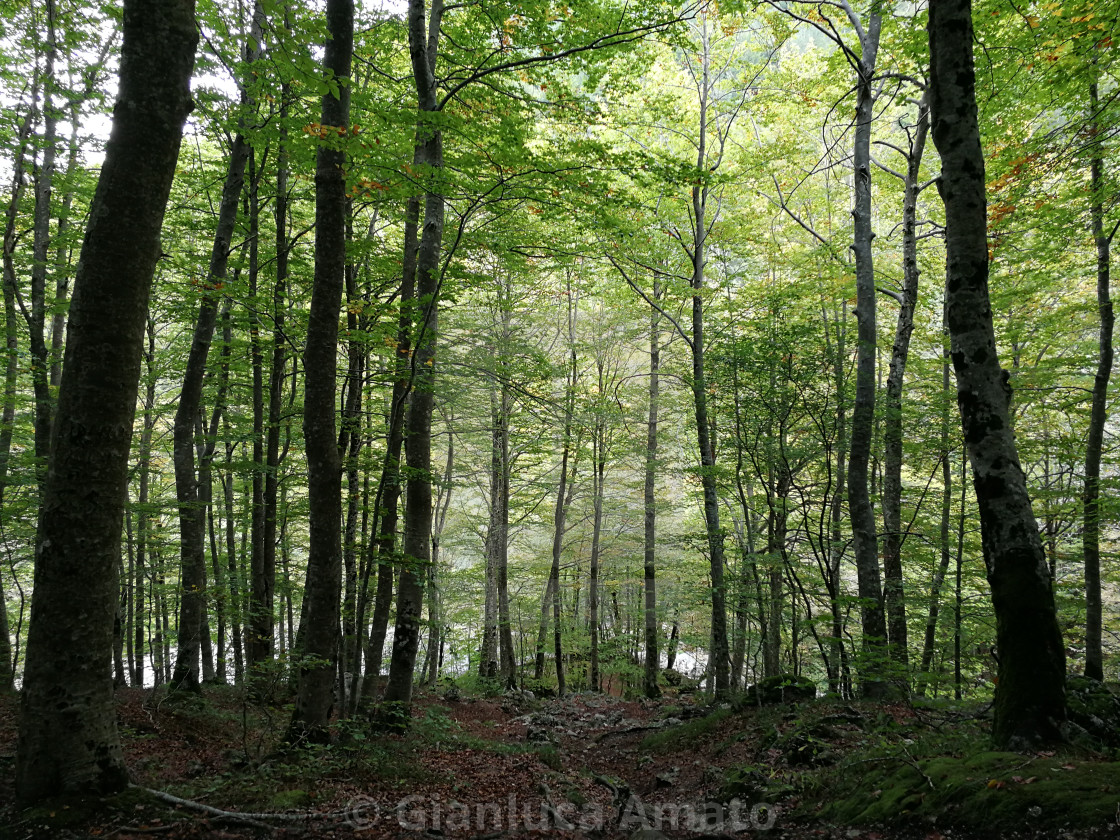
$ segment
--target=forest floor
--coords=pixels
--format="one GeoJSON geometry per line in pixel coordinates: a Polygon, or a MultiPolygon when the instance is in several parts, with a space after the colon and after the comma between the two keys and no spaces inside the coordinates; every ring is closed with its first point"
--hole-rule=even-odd
{"type": "Polygon", "coordinates": [[[284,707],[250,704],[238,689],[212,687],[200,699],[176,700],[148,689],[119,691],[119,721],[126,758],[136,787],[112,798],[64,801],[20,813],[12,804],[17,702],[0,698],[0,838],[118,838],[244,838],[271,836],[420,840],[424,838],[589,837],[649,839],[709,836],[797,840],[968,840],[972,838],[1039,838],[1077,840],[1120,836],[1120,763],[1085,750],[1029,755],[988,752],[984,708],[828,701],[746,708],[713,707],[687,694],[655,701],[630,701],[584,693],[544,700],[518,693],[487,698],[460,696],[456,690],[418,695],[408,734],[382,735],[355,721],[339,725],[338,744],[284,755],[275,751],[289,714],[284,707]]]}

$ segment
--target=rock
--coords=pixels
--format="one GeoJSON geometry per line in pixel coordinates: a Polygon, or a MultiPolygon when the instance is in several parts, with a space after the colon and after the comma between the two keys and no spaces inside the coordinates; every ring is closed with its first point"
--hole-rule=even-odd
{"type": "Polygon", "coordinates": [[[764,679],[747,689],[738,706],[754,706],[813,701],[816,696],[816,686],[814,682],[805,677],[791,674],[780,674],[764,679]]]}
{"type": "Polygon", "coordinates": [[[674,767],[657,775],[655,779],[657,787],[673,787],[676,783],[680,771],[679,767],[674,767]]]}
{"type": "Polygon", "coordinates": [[[721,798],[725,801],[737,798],[748,803],[753,803],[763,801],[766,795],[768,780],[767,775],[752,765],[743,765],[727,771],[720,793],[721,798]]]}
{"type": "Polygon", "coordinates": [[[1066,689],[1069,720],[1083,730],[1094,740],[1104,746],[1115,749],[1120,747],[1120,700],[1104,683],[1079,675],[1068,675],[1066,689]]]}
{"type": "Polygon", "coordinates": [[[526,734],[527,740],[533,743],[555,743],[556,739],[552,730],[544,727],[530,725],[527,730],[526,734]]]}

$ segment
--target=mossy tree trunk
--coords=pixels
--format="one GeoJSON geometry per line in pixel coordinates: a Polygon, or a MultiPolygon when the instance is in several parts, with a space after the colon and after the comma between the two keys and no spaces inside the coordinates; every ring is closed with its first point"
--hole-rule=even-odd
{"type": "Polygon", "coordinates": [[[993,737],[998,746],[1018,749],[1062,741],[1061,727],[1066,718],[1064,645],[1057,621],[1049,569],[1019,461],[1010,420],[1010,390],[1007,373],[999,366],[988,289],[989,262],[984,165],[977,114],[972,46],[971,0],[932,0],[929,22],[932,137],[942,159],[942,174],[938,185],[946,210],[946,313],[963,431],[980,512],[983,552],[996,616],[999,665],[995,697],[993,737]]]}

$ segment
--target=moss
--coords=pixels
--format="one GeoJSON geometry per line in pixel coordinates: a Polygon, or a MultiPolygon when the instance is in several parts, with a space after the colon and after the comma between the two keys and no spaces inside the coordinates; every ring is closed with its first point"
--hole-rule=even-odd
{"type": "Polygon", "coordinates": [[[1113,821],[1120,801],[1120,764],[1112,762],[1086,762],[1056,757],[1026,759],[1019,753],[985,752],[959,758],[945,757],[916,761],[902,755],[845,764],[835,776],[831,792],[819,815],[829,820],[854,825],[893,824],[915,821],[968,829],[1009,831],[1023,828],[1055,830],[1064,826],[1092,828],[1113,821]]]}
{"type": "Polygon", "coordinates": [[[268,810],[284,811],[309,807],[312,803],[312,797],[307,791],[300,789],[292,789],[288,790],[280,790],[273,793],[268,802],[268,810]]]}
{"type": "Polygon", "coordinates": [[[665,728],[644,738],[640,746],[642,750],[654,752],[669,752],[690,744],[696,739],[715,732],[722,728],[721,724],[734,714],[731,709],[719,709],[707,716],[689,721],[679,725],[665,728]]]}

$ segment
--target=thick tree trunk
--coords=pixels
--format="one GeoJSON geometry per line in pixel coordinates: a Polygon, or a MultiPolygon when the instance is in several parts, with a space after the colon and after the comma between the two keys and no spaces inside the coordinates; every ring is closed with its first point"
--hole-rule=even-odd
{"type": "MultiPolygon", "coordinates": [[[[338,653],[341,577],[341,465],[335,425],[338,324],[346,273],[346,151],[323,144],[317,150],[316,176],[315,274],[304,363],[305,376],[304,433],[308,465],[309,523],[308,560],[300,634],[298,694],[286,741],[290,744],[327,741],[338,653]]],[[[349,131],[349,82],[353,45],[354,0],[326,0],[327,36],[323,64],[325,72],[339,84],[335,93],[328,90],[322,97],[321,124],[349,131]]]]}
{"type": "Polygon", "coordinates": [[[1109,235],[1104,232],[1104,206],[1105,196],[1103,136],[1099,124],[1100,107],[1097,82],[1090,84],[1090,133],[1093,143],[1090,153],[1090,213],[1097,260],[1097,304],[1100,321],[1099,336],[1099,357],[1093,385],[1091,413],[1085,457],[1085,476],[1083,494],[1083,546],[1085,569],[1086,607],[1086,632],[1085,675],[1096,680],[1104,680],[1102,644],[1102,614],[1100,568],[1100,523],[1099,508],[1101,453],[1107,416],[1107,397],[1113,362],[1113,338],[1114,316],[1110,292],[1110,247],[1116,228],[1109,235]]]}
{"type": "Polygon", "coordinates": [[[1065,650],[1056,617],[1051,578],[1018,457],[1010,420],[1008,376],[999,366],[988,289],[989,262],[984,167],[977,116],[972,49],[971,0],[933,0],[929,21],[932,136],[943,162],[939,185],[946,212],[946,308],[964,438],[972,468],[981,522],[983,552],[996,615],[999,664],[995,696],[993,737],[997,746],[1024,749],[1061,741],[1065,712],[1065,650]]]}
{"type": "Polygon", "coordinates": [[[16,773],[16,797],[23,807],[58,792],[117,791],[129,782],[118,739],[111,681],[108,670],[117,590],[116,569],[127,484],[127,472],[150,286],[160,250],[159,233],[174,173],[184,121],[191,106],[189,87],[197,36],[191,0],[125,0],[119,94],[110,139],[91,210],[77,275],[42,513],[20,717],[16,773]]]}

